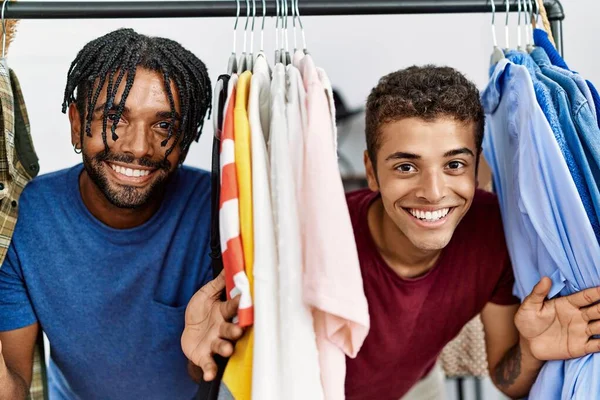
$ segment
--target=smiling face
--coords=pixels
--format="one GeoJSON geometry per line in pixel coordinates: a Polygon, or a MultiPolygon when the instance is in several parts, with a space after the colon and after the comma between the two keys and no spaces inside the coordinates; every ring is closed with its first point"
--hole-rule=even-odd
{"type": "MultiPolygon", "coordinates": [[[[103,112],[106,101],[106,84],[101,93],[92,112],[91,136],[81,135],[82,123],[81,117],[74,103],[70,105],[69,114],[71,123],[72,141],[82,150],[85,173],[110,203],[118,208],[139,208],[161,196],[168,179],[174,172],[178,166],[182,150],[178,144],[165,160],[166,151],[170,148],[175,138],[171,137],[164,146],[171,124],[171,109],[162,74],[139,67],[136,73],[133,85],[128,93],[124,110],[116,128],[117,140],[112,140],[110,127],[116,116],[116,112],[125,89],[125,78],[116,93],[113,107],[108,112],[107,138],[108,150],[107,152],[102,138],[103,122],[103,112]],[[83,137],[83,146],[79,143],[83,137]]],[[[175,86],[171,84],[175,109],[178,120],[180,112],[179,98],[175,86]]]]}
{"type": "Polygon", "coordinates": [[[365,152],[365,161],[369,185],[372,190],[379,190],[385,211],[384,218],[390,218],[405,243],[423,251],[434,251],[443,249],[449,242],[457,226],[468,210],[472,202],[476,187],[476,161],[477,149],[475,137],[475,123],[458,121],[448,117],[440,117],[430,121],[412,117],[380,125],[379,132],[380,145],[376,158],[376,170],[372,164],[367,152],[365,152]]]}

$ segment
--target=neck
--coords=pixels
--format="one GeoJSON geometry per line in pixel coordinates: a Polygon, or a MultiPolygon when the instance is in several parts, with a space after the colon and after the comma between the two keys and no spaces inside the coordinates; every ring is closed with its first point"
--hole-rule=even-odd
{"type": "Polygon", "coordinates": [[[81,173],[79,180],[79,187],[83,202],[92,215],[106,225],[116,229],[129,229],[141,225],[150,219],[158,210],[162,201],[162,198],[152,200],[140,207],[133,209],[120,208],[110,203],[95,183],[90,178],[85,169],[81,173]]]}
{"type": "Polygon", "coordinates": [[[433,268],[440,255],[442,250],[425,250],[417,248],[398,228],[385,211],[381,198],[379,198],[369,207],[368,214],[368,223],[369,229],[378,250],[389,267],[398,275],[403,278],[416,278],[423,275],[433,268]]]}

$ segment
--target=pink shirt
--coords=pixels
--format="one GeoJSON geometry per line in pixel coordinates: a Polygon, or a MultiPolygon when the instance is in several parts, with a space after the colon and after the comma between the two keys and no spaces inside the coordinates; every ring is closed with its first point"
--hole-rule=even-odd
{"type": "Polygon", "coordinates": [[[300,202],[303,225],[304,299],[312,307],[318,348],[322,382],[326,400],[344,399],[344,385],[346,372],[345,355],[355,358],[369,330],[369,316],[367,302],[364,292],[356,245],[336,156],[331,105],[311,56],[306,54],[299,63],[306,92],[308,124],[305,132],[303,182],[300,202]]]}

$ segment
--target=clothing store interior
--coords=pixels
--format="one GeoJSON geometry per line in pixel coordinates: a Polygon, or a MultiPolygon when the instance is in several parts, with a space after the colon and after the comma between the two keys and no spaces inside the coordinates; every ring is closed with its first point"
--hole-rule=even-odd
{"type": "Polygon", "coordinates": [[[600,399],[600,189],[600,57],[595,56],[600,2],[593,0],[372,0],[50,1],[3,0],[0,85],[0,400],[53,399],[415,400],[600,399]]]}

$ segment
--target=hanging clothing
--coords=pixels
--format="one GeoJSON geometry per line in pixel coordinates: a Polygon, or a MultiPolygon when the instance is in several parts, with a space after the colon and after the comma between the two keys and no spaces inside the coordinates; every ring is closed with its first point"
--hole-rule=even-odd
{"type": "MultiPolygon", "coordinates": [[[[567,93],[557,84],[542,74],[541,70],[529,54],[511,50],[506,53],[506,58],[515,64],[522,65],[527,68],[532,81],[537,101],[550,125],[556,141],[567,164],[569,170],[596,236],[600,240],[600,225],[598,215],[590,191],[586,177],[593,179],[587,162],[571,115],[567,93]]],[[[600,196],[596,190],[594,199],[599,200],[600,196]]],[[[544,51],[538,48],[532,52],[544,51]]],[[[591,187],[595,187],[595,183],[591,182],[591,187]]]]}
{"type": "Polygon", "coordinates": [[[8,70],[5,63],[0,63],[0,100],[2,123],[2,128],[0,136],[0,266],[3,261],[10,244],[18,217],[18,206],[21,193],[29,181],[39,173],[38,159],[34,149],[30,133],[30,126],[26,106],[17,76],[12,70],[8,70]]]}
{"type": "MultiPolygon", "coordinates": [[[[566,70],[570,70],[564,59],[562,57],[558,52],[548,37],[548,35],[544,30],[538,29],[534,29],[534,40],[535,46],[542,48],[550,59],[552,65],[553,65],[566,70]]],[[[600,96],[594,85],[588,79],[586,83],[590,91],[596,114],[596,119],[600,124],[600,96]]]]}
{"type": "Polygon", "coordinates": [[[532,52],[532,56],[541,69],[542,73],[561,87],[567,95],[569,106],[564,111],[570,113],[576,129],[576,140],[570,135],[573,150],[584,174],[594,207],[596,215],[600,217],[600,189],[598,185],[600,181],[600,131],[586,99],[572,79],[558,71],[558,67],[552,66],[544,50],[540,48],[532,52]]]}
{"type": "MultiPolygon", "coordinates": [[[[484,138],[484,154],[493,172],[495,188],[499,197],[507,242],[516,278],[515,293],[522,299],[529,294],[542,275],[549,276],[553,283],[549,297],[569,294],[600,284],[600,277],[595,265],[600,257],[599,246],[558,145],[554,139],[551,128],[536,100],[532,81],[525,67],[513,64],[508,60],[502,60],[498,64],[489,84],[483,93],[482,100],[486,114],[486,134],[484,138]]],[[[532,399],[586,398],[591,393],[600,392],[600,386],[594,386],[598,379],[586,365],[594,361],[594,355],[575,360],[546,362],[530,394],[532,399]]]]}
{"type": "Polygon", "coordinates": [[[253,317],[252,300],[250,292],[250,285],[244,268],[244,257],[240,233],[240,225],[238,193],[235,153],[234,148],[235,144],[234,139],[233,123],[236,88],[238,78],[235,74],[230,77],[228,92],[231,90],[226,101],[226,110],[221,141],[221,154],[220,159],[221,171],[220,209],[219,219],[222,255],[224,267],[226,274],[226,284],[227,298],[231,298],[237,295],[241,295],[237,318],[239,324],[244,327],[252,324],[253,317]]]}
{"type": "Polygon", "coordinates": [[[293,400],[312,399],[318,400],[323,399],[323,392],[319,370],[319,361],[311,308],[303,301],[303,271],[301,221],[303,217],[303,208],[297,197],[299,189],[296,184],[297,172],[302,171],[303,155],[301,148],[295,147],[299,139],[292,136],[303,136],[303,121],[299,102],[304,89],[301,83],[300,72],[292,65],[285,66],[279,62],[275,67],[271,87],[272,109],[272,120],[270,142],[270,154],[272,165],[272,173],[273,203],[276,211],[277,237],[279,257],[279,273],[280,335],[282,342],[280,350],[280,361],[283,366],[281,386],[281,398],[293,400]]]}
{"type": "Polygon", "coordinates": [[[248,103],[252,159],[254,259],[254,300],[255,310],[254,329],[256,333],[254,340],[254,352],[252,382],[252,399],[274,400],[283,398],[280,390],[281,376],[284,372],[279,361],[279,353],[281,346],[279,331],[278,267],[276,242],[270,181],[270,164],[266,143],[269,133],[271,120],[270,71],[264,54],[260,53],[255,60],[248,103]]]}
{"type": "Polygon", "coordinates": [[[338,167],[332,128],[332,119],[326,94],[311,56],[307,54],[302,59],[300,69],[307,94],[307,105],[308,125],[305,134],[303,191],[300,200],[303,210],[302,217],[304,276],[304,301],[313,308],[313,315],[318,348],[322,383],[326,400],[343,399],[346,372],[345,355],[355,358],[369,330],[369,315],[351,223],[338,167]]]}
{"type": "MultiPolygon", "coordinates": [[[[252,75],[251,71],[246,71],[238,77],[235,96],[234,117],[235,162],[239,195],[239,208],[241,235],[245,269],[245,275],[250,295],[253,296],[253,260],[252,191],[250,148],[250,130],[247,109],[248,99],[252,75]]],[[[235,400],[250,400],[252,391],[252,375],[254,332],[252,325],[254,318],[253,312],[248,312],[248,324],[243,337],[236,343],[234,352],[229,360],[223,376],[223,382],[235,400]]]]}
{"type": "Polygon", "coordinates": [[[457,227],[451,239],[434,267],[424,275],[413,279],[402,278],[393,271],[382,257],[371,235],[368,220],[369,208],[381,199],[379,193],[364,189],[347,194],[347,199],[358,249],[365,291],[369,303],[371,327],[368,335],[356,359],[347,359],[346,400],[398,400],[432,371],[441,351],[460,331],[489,302],[501,305],[518,304],[518,299],[512,296],[514,278],[506,245],[498,201],[493,194],[478,190],[468,211],[457,227]]]}

